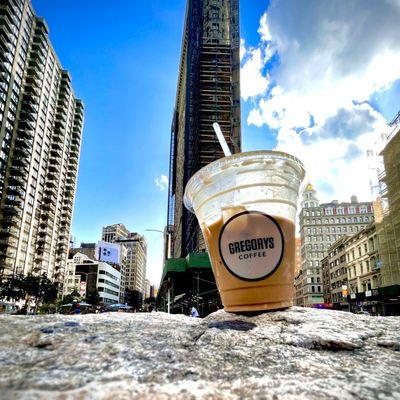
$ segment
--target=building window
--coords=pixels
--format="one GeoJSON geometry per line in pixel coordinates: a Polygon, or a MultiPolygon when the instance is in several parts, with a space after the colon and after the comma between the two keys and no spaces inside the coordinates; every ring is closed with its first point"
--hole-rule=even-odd
{"type": "Polygon", "coordinates": [[[354,214],[355,212],[355,207],[349,207],[348,210],[349,215],[350,214],[354,214]]]}
{"type": "Polygon", "coordinates": [[[361,206],[363,207],[360,207],[360,213],[364,214],[367,213],[367,208],[365,206],[361,206]]]}
{"type": "Polygon", "coordinates": [[[342,207],[338,207],[340,208],[337,208],[337,214],[344,214],[344,209],[342,207]]]}

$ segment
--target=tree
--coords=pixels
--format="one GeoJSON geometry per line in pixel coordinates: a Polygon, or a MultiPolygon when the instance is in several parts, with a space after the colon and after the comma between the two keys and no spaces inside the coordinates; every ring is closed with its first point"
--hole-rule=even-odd
{"type": "Polygon", "coordinates": [[[71,303],[75,300],[81,301],[82,298],[80,294],[77,290],[78,289],[74,289],[74,290],[63,298],[62,304],[67,304],[71,303]]]}
{"type": "Polygon", "coordinates": [[[34,299],[35,311],[40,303],[45,302],[49,303],[55,300],[58,294],[58,286],[47,278],[44,274],[40,276],[30,273],[25,276],[21,274],[13,276],[9,276],[2,280],[0,287],[0,296],[4,297],[8,300],[12,300],[17,301],[25,299],[25,308],[32,297],[34,299]]]}
{"type": "Polygon", "coordinates": [[[98,291],[97,290],[89,292],[86,296],[86,302],[90,304],[95,305],[95,306],[99,304],[100,300],[100,296],[98,291]]]}
{"type": "Polygon", "coordinates": [[[38,305],[44,302],[49,303],[53,301],[57,298],[58,292],[58,285],[52,282],[43,274],[40,276],[29,273],[24,279],[24,289],[27,303],[32,296],[34,298],[35,310],[37,309],[38,305]]]}
{"type": "Polygon", "coordinates": [[[21,273],[16,275],[3,277],[0,283],[0,298],[5,298],[9,301],[11,300],[15,301],[19,301],[25,297],[24,284],[24,277],[21,273]]]}

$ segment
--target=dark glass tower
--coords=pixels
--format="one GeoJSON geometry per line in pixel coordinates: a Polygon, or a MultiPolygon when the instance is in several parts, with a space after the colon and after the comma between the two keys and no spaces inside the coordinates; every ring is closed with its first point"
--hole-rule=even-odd
{"type": "Polygon", "coordinates": [[[211,125],[217,121],[220,125],[232,152],[239,152],[241,148],[240,119],[240,69],[239,0],[187,0],[186,14],[183,35],[176,100],[171,132],[170,168],[169,175],[169,191],[166,256],[185,257],[188,253],[205,250],[203,238],[195,216],[186,210],[183,204],[183,193],[189,178],[202,167],[219,158],[223,157],[223,153],[211,125]]]}

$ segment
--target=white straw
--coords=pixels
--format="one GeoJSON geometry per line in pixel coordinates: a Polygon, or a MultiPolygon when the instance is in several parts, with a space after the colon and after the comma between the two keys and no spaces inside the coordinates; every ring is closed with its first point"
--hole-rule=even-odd
{"type": "Polygon", "coordinates": [[[225,157],[231,156],[231,152],[227,144],[220,127],[218,123],[216,121],[214,124],[213,122],[213,127],[221,146],[225,156],[227,156],[225,157]]]}

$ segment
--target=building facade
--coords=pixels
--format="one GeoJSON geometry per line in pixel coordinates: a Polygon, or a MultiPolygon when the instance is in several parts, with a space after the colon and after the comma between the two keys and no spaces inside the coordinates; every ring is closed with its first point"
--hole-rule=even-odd
{"type": "Polygon", "coordinates": [[[321,262],[322,271],[323,289],[324,303],[331,303],[335,308],[342,309],[348,306],[347,300],[348,288],[346,253],[346,242],[350,236],[345,235],[341,237],[327,249],[327,255],[321,262]]]}
{"type": "Polygon", "coordinates": [[[86,255],[78,252],[68,261],[67,273],[65,277],[64,292],[64,296],[76,289],[84,298],[91,292],[98,291],[100,298],[100,302],[106,304],[114,304],[119,302],[121,275],[119,270],[114,266],[104,262],[91,259],[86,255]]]}
{"type": "Polygon", "coordinates": [[[0,158],[0,274],[29,273],[46,274],[49,279],[62,285],[64,279],[70,232],[71,219],[75,193],[83,122],[83,103],[74,97],[69,74],[62,67],[48,38],[48,28],[44,20],[35,16],[29,0],[10,0],[0,4],[0,81],[0,138],[1,146],[0,158]]]}
{"type": "Polygon", "coordinates": [[[346,258],[348,274],[348,284],[350,297],[354,294],[371,291],[371,290],[382,286],[382,279],[380,275],[378,239],[376,231],[375,224],[371,224],[361,231],[349,238],[346,243],[346,258]]]}
{"type": "Polygon", "coordinates": [[[113,243],[117,240],[126,238],[130,232],[127,229],[124,224],[114,224],[107,226],[103,227],[102,232],[102,239],[106,242],[113,243]]]}
{"type": "Polygon", "coordinates": [[[147,258],[147,242],[144,236],[137,233],[132,233],[122,224],[114,224],[102,228],[102,240],[112,243],[116,243],[121,245],[123,254],[122,259],[122,275],[123,279],[121,285],[124,289],[140,291],[145,298],[146,286],[145,282],[146,278],[147,258]]]}
{"type": "Polygon", "coordinates": [[[372,202],[358,202],[357,197],[352,195],[351,202],[345,202],[339,203],[336,199],[329,203],[320,204],[316,192],[311,184],[308,184],[303,194],[301,211],[299,216],[300,222],[301,250],[302,268],[295,281],[296,291],[296,304],[302,306],[310,306],[324,302],[321,260],[326,256],[328,248],[343,235],[351,235],[358,232],[373,221],[373,211],[372,202]]]}
{"type": "Polygon", "coordinates": [[[297,237],[295,239],[295,272],[294,276],[296,276],[298,275],[300,271],[302,266],[301,259],[301,239],[297,237]]]}
{"type": "Polygon", "coordinates": [[[146,286],[145,282],[146,278],[147,258],[147,242],[144,236],[137,233],[129,233],[127,239],[119,239],[115,241],[126,248],[125,269],[125,285],[126,289],[140,291],[145,297],[146,286]]]}
{"type": "Polygon", "coordinates": [[[400,182],[400,111],[390,124],[388,132],[385,136],[385,144],[383,149],[380,154],[383,158],[384,168],[380,175],[381,201],[383,205],[382,218],[377,228],[379,238],[380,254],[381,258],[380,263],[382,282],[382,287],[391,286],[400,284],[400,182]]]}
{"type": "Polygon", "coordinates": [[[240,121],[240,69],[239,0],[187,0],[176,100],[171,131],[168,212],[167,230],[165,252],[173,257],[184,257],[191,252],[205,251],[205,244],[195,216],[184,208],[183,201],[184,189],[190,177],[202,167],[224,155],[211,125],[215,122],[219,123],[232,153],[239,152],[241,148],[240,121]]]}

